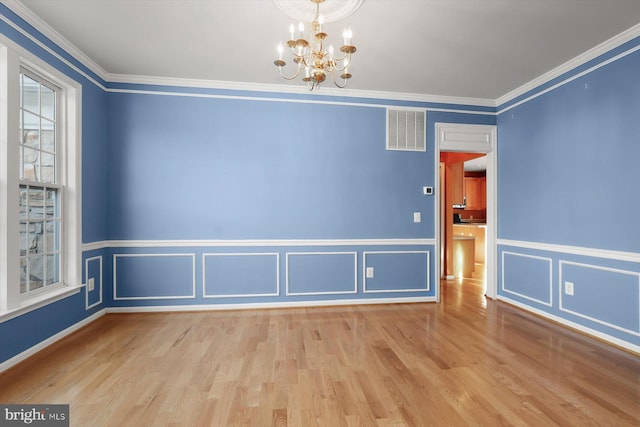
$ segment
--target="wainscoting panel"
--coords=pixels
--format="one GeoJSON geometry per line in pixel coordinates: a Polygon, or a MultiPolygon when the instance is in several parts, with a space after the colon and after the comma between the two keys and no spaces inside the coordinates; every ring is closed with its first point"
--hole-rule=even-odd
{"type": "Polygon", "coordinates": [[[113,274],[114,300],[174,299],[195,298],[195,254],[113,254],[113,274]]]}
{"type": "Polygon", "coordinates": [[[635,335],[640,335],[640,273],[582,263],[571,262],[562,260],[559,264],[559,279],[560,287],[559,298],[561,311],[585,318],[635,335]],[[572,283],[573,289],[573,295],[569,295],[566,291],[566,282],[572,283]]]}
{"type": "Polygon", "coordinates": [[[553,296],[552,288],[553,284],[552,275],[552,259],[544,257],[512,252],[503,251],[501,260],[502,268],[501,275],[502,273],[501,283],[503,292],[513,295],[548,306],[552,306],[553,300],[553,296]]]}
{"type": "Polygon", "coordinates": [[[103,300],[103,260],[102,256],[96,256],[85,259],[85,278],[84,282],[86,286],[85,289],[85,305],[86,311],[101,304],[103,300]],[[93,290],[89,290],[89,283],[90,279],[93,279],[93,290]]]}
{"type": "Polygon", "coordinates": [[[357,293],[357,252],[288,252],[286,256],[286,295],[318,295],[351,294],[357,293]]]}
{"type": "Polygon", "coordinates": [[[371,251],[363,253],[363,293],[399,292],[422,292],[430,290],[429,270],[430,262],[430,251],[371,251]]]}
{"type": "Polygon", "coordinates": [[[204,253],[203,258],[203,296],[207,298],[275,296],[279,296],[279,253],[204,253]]]}

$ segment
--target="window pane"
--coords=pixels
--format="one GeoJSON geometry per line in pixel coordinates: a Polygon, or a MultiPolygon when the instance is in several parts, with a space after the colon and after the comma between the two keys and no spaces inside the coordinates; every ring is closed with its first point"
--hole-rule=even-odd
{"type": "Polygon", "coordinates": [[[53,122],[50,122],[43,118],[42,123],[42,127],[40,136],[41,140],[41,149],[48,152],[55,153],[56,149],[55,144],[55,126],[53,122]]]}
{"type": "Polygon", "coordinates": [[[21,275],[20,282],[20,293],[24,293],[28,291],[27,286],[27,273],[28,271],[27,266],[27,262],[26,258],[21,258],[20,261],[20,277],[21,275]]]}
{"type": "Polygon", "coordinates": [[[42,90],[41,95],[41,103],[42,113],[41,111],[42,116],[46,118],[53,119],[55,112],[55,92],[51,89],[43,85],[41,86],[42,90]]]}
{"type": "Polygon", "coordinates": [[[27,255],[28,243],[27,225],[25,222],[21,222],[19,226],[20,242],[20,256],[25,256],[27,255]]]}
{"type": "Polygon", "coordinates": [[[47,254],[50,254],[59,250],[58,233],[58,221],[47,221],[45,224],[45,235],[46,247],[45,249],[47,254]]]}
{"type": "Polygon", "coordinates": [[[20,187],[19,194],[19,206],[20,218],[21,220],[25,220],[27,219],[28,209],[28,193],[26,187],[20,187]]]}
{"type": "Polygon", "coordinates": [[[39,106],[39,94],[40,84],[27,76],[23,74],[23,85],[22,90],[23,94],[22,99],[23,104],[23,108],[32,112],[39,114],[40,111],[39,106]]]}
{"type": "Polygon", "coordinates": [[[34,222],[28,224],[28,254],[39,254],[43,253],[44,248],[43,235],[43,222],[34,222]]]}
{"type": "Polygon", "coordinates": [[[28,190],[28,197],[29,217],[31,220],[36,219],[44,219],[44,201],[45,191],[40,188],[31,188],[31,186],[28,190]]]}
{"type": "Polygon", "coordinates": [[[40,167],[41,171],[40,178],[39,182],[48,183],[55,183],[55,155],[53,154],[42,152],[40,157],[41,159],[41,163],[40,167]]]}
{"type": "Polygon", "coordinates": [[[46,190],[45,209],[45,214],[47,218],[57,218],[58,216],[57,190],[46,190]]]}
{"type": "Polygon", "coordinates": [[[23,152],[23,159],[22,163],[23,167],[22,174],[22,178],[24,179],[36,181],[38,180],[38,172],[37,167],[38,165],[39,151],[24,147],[23,152]]]}
{"type": "Polygon", "coordinates": [[[45,284],[48,285],[59,282],[58,273],[58,266],[57,268],[58,260],[58,254],[51,255],[46,255],[46,271],[45,284]]]}
{"type": "Polygon", "coordinates": [[[43,287],[44,283],[44,256],[33,256],[29,258],[29,291],[43,287]]]}
{"type": "Polygon", "coordinates": [[[24,113],[23,134],[23,144],[35,148],[39,148],[40,144],[40,118],[37,116],[27,112],[24,113]]]}

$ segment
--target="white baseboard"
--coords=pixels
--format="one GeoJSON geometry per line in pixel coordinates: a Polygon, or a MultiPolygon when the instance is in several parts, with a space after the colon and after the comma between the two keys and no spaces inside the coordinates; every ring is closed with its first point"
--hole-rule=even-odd
{"type": "Polygon", "coordinates": [[[255,310],[260,309],[283,308],[320,307],[327,306],[358,305],[386,304],[409,303],[436,302],[436,297],[431,296],[429,297],[387,298],[325,300],[263,303],[227,304],[187,305],[157,306],[113,307],[106,308],[107,313],[136,313],[159,312],[178,312],[201,311],[245,310],[255,310]]]}
{"type": "Polygon", "coordinates": [[[539,316],[553,321],[562,325],[598,339],[609,343],[629,351],[633,353],[640,354],[640,346],[628,342],[621,339],[596,330],[592,329],[558,316],[551,314],[503,296],[499,295],[497,299],[504,302],[535,314],[539,316]]]}
{"type": "Polygon", "coordinates": [[[106,309],[103,309],[48,338],[0,364],[0,373],[10,368],[47,347],[65,337],[96,320],[107,313],[106,309]]]}

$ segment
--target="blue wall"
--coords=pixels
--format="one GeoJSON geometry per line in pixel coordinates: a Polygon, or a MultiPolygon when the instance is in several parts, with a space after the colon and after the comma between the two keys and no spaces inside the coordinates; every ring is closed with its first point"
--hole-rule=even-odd
{"type": "Polygon", "coordinates": [[[295,97],[189,88],[117,84],[117,91],[108,94],[108,221],[109,239],[119,243],[108,252],[115,276],[109,305],[120,307],[147,305],[194,305],[267,303],[385,298],[435,298],[438,280],[435,269],[435,197],[422,195],[422,186],[435,186],[435,122],[496,124],[494,114],[478,114],[473,106],[466,112],[445,111],[467,107],[406,102],[412,107],[445,109],[427,112],[427,150],[423,152],[386,151],[386,101],[319,96],[295,97]],[[173,275],[152,274],[150,265],[167,264],[173,275]],[[362,277],[366,266],[378,271],[373,278],[362,277]],[[413,212],[422,212],[422,223],[413,223],[413,212]],[[389,269],[390,261],[407,269],[389,269]],[[366,252],[377,252],[377,256],[365,257],[366,252]]]}
{"type": "Polygon", "coordinates": [[[638,163],[640,156],[640,51],[634,51],[640,40],[634,40],[553,82],[558,86],[545,93],[547,85],[529,93],[517,102],[499,107],[498,122],[499,143],[498,156],[498,220],[500,295],[513,301],[636,345],[640,344],[640,312],[638,295],[640,291],[640,230],[636,218],[640,210],[638,163]],[[574,295],[569,295],[565,290],[565,282],[574,283],[574,295]]]}
{"type": "Polygon", "coordinates": [[[427,153],[385,151],[385,109],[377,107],[186,97],[109,93],[109,239],[284,239],[385,238],[433,237],[433,222],[412,223],[412,212],[418,211],[433,214],[434,198],[418,197],[423,185],[433,185],[433,146],[427,153]]]}

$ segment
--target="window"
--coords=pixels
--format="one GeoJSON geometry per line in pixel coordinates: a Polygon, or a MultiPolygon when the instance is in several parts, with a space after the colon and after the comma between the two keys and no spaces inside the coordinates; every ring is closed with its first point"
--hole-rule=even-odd
{"type": "Polygon", "coordinates": [[[52,285],[60,283],[60,234],[62,218],[59,207],[62,194],[62,188],[57,177],[57,112],[56,99],[60,89],[51,83],[33,74],[22,71],[20,75],[20,108],[19,115],[20,125],[19,160],[20,258],[20,294],[27,294],[52,285]]]}
{"type": "Polygon", "coordinates": [[[80,137],[81,85],[0,34],[0,135],[0,322],[77,292],[81,287],[81,188],[80,137]]]}

